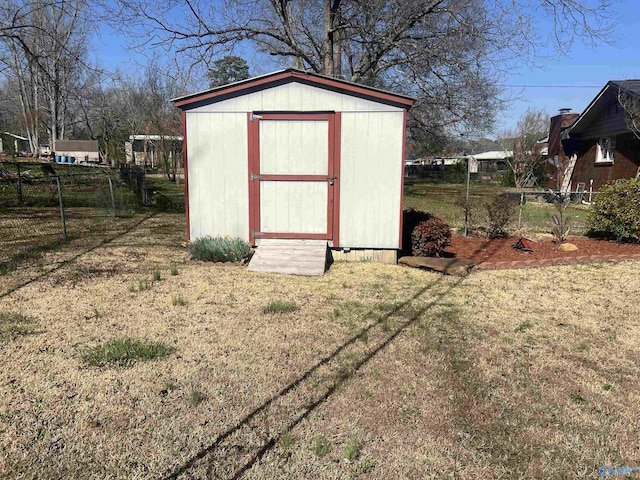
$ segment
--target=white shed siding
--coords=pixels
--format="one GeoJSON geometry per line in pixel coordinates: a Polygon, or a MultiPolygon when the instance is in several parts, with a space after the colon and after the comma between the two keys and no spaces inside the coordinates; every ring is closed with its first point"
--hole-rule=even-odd
{"type": "Polygon", "coordinates": [[[387,105],[380,103],[295,82],[277,86],[214,103],[197,107],[188,112],[240,112],[263,111],[387,111],[403,112],[402,108],[387,105]]]}
{"type": "Polygon", "coordinates": [[[327,232],[327,206],[328,184],[324,182],[264,181],[261,185],[261,196],[260,200],[261,222],[260,231],[265,233],[274,232],[290,232],[320,234],[327,232]]]}
{"type": "Polygon", "coordinates": [[[340,223],[340,245],[346,247],[371,248],[397,248],[399,243],[401,184],[401,178],[404,114],[400,112],[346,112],[342,114],[341,145],[340,223]]]}
{"type": "Polygon", "coordinates": [[[246,113],[192,113],[186,112],[189,193],[190,236],[192,240],[206,235],[229,235],[247,239],[249,234],[247,123],[246,113]]]}
{"type": "Polygon", "coordinates": [[[328,121],[298,121],[284,120],[272,121],[267,120],[260,123],[260,174],[283,174],[328,175],[328,121]]]}

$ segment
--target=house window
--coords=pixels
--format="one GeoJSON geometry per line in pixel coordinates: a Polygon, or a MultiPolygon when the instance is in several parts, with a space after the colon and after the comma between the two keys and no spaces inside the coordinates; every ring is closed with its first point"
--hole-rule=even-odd
{"type": "Polygon", "coordinates": [[[611,163],[614,161],[615,153],[615,137],[605,137],[598,140],[596,152],[596,163],[611,163]]]}

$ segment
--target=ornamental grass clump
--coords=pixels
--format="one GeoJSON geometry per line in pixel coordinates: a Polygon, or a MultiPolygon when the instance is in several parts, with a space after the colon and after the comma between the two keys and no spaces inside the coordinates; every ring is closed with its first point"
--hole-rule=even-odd
{"type": "Polygon", "coordinates": [[[429,220],[419,223],[412,232],[412,252],[414,256],[440,257],[446,247],[450,245],[451,234],[451,230],[448,224],[438,217],[432,215],[429,220]]]}
{"type": "Polygon", "coordinates": [[[197,239],[189,244],[188,250],[194,260],[212,262],[231,262],[236,263],[246,259],[251,255],[251,246],[245,241],[237,237],[233,238],[229,236],[216,236],[218,237],[205,236],[197,239]]]}

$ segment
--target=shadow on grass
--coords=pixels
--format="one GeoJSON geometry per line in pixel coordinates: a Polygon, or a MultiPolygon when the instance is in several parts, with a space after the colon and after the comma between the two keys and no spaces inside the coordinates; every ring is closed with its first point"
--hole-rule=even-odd
{"type": "Polygon", "coordinates": [[[418,322],[433,308],[445,306],[443,300],[464,282],[464,277],[459,278],[447,290],[419,307],[413,306],[414,302],[442,282],[440,277],[417,291],[411,298],[382,313],[372,308],[366,316],[376,315],[376,320],[331,352],[289,384],[218,436],[207,446],[162,477],[166,480],[175,479],[195,468],[206,468],[208,477],[238,479],[275,446],[280,440],[330,398],[359,370],[394,341],[400,335],[418,322]],[[321,369],[331,369],[335,374],[326,389],[310,388],[314,384],[321,369]],[[269,418],[273,416],[282,417],[285,410],[289,410],[284,427],[275,432],[269,418]],[[372,334],[377,329],[383,333],[381,341],[371,342],[372,334]],[[364,344],[372,346],[362,354],[351,352],[364,344]],[[389,328],[390,319],[396,319],[397,328],[389,328]]]}
{"type": "MultiPolygon", "coordinates": [[[[451,398],[452,414],[449,419],[458,445],[463,449],[482,458],[483,468],[521,478],[566,478],[567,472],[597,472],[599,461],[612,460],[621,464],[625,460],[613,449],[604,449],[594,457],[583,450],[589,441],[580,441],[573,445],[559,444],[555,438],[534,441],[526,435],[528,430],[546,431],[563,416],[564,403],[549,402],[543,393],[544,386],[532,378],[528,344],[512,354],[513,369],[502,385],[487,382],[481,367],[473,356],[472,339],[483,334],[464,321],[459,310],[447,301],[465,281],[465,277],[456,279],[443,290],[437,287],[444,282],[441,277],[425,285],[408,299],[382,311],[374,306],[366,315],[374,321],[352,336],[283,388],[213,439],[210,443],[160,477],[166,480],[195,477],[239,479],[259,462],[300,424],[343,389],[355,374],[409,329],[416,326],[422,350],[426,353],[437,351],[444,355],[442,377],[451,398]],[[501,387],[505,392],[525,393],[530,402],[521,403],[510,395],[499,395],[501,387]],[[428,299],[421,298],[430,291],[434,294],[428,299]]],[[[592,435],[596,438],[603,434],[601,425],[586,429],[578,423],[564,418],[562,432],[572,438],[592,435]]],[[[430,472],[441,475],[460,476],[461,472],[452,466],[447,472],[430,472]]],[[[493,258],[494,252],[485,252],[493,258]]],[[[612,423],[605,430],[614,428],[612,423]]]]}
{"type": "MultiPolygon", "coordinates": [[[[42,279],[70,264],[82,256],[114,241],[130,232],[139,226],[144,222],[156,215],[156,213],[151,213],[133,223],[128,225],[124,230],[120,231],[115,234],[103,239],[97,243],[65,260],[61,262],[55,267],[31,278],[10,288],[6,291],[0,293],[0,299],[1,299],[26,286],[42,279]]],[[[62,241],[50,247],[45,248],[39,255],[45,251],[49,251],[69,242],[62,241]]]]}

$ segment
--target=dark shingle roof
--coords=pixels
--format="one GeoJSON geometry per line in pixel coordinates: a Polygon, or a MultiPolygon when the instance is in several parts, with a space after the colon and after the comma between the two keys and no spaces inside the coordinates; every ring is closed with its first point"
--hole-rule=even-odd
{"type": "Polygon", "coordinates": [[[629,80],[615,80],[608,82],[628,93],[640,96],[640,79],[631,79],[629,80]]]}

